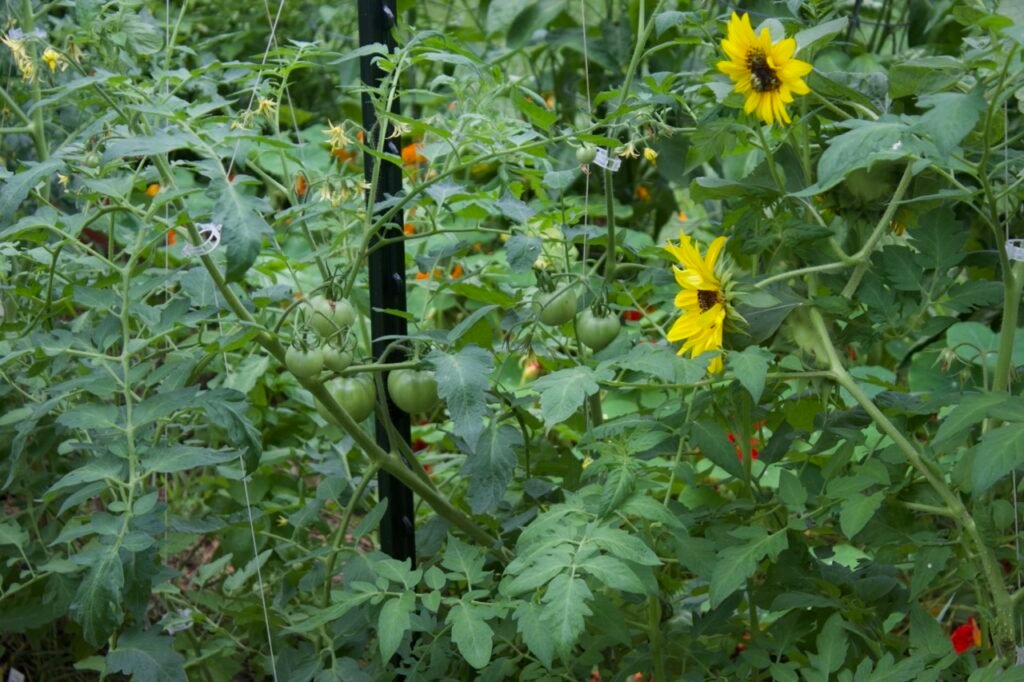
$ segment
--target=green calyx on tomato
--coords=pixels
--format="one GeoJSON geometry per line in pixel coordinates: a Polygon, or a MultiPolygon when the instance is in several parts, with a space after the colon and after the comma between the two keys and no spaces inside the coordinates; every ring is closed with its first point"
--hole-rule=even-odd
{"type": "Polygon", "coordinates": [[[427,370],[400,369],[390,371],[387,382],[388,392],[393,402],[406,413],[415,414],[431,412],[437,407],[440,401],[437,384],[434,372],[427,370]]]}
{"type": "Polygon", "coordinates": [[[322,372],[324,365],[324,355],[319,349],[315,348],[306,349],[293,346],[287,349],[285,356],[285,364],[288,370],[297,377],[305,379],[311,378],[322,372]]]}
{"type": "MultiPolygon", "coordinates": [[[[360,375],[338,379],[325,386],[334,398],[356,423],[362,422],[373,413],[376,397],[376,391],[374,379],[371,375],[360,375]]],[[[322,403],[317,400],[316,405],[319,414],[329,421],[334,422],[333,418],[322,403]]]]}
{"type": "Polygon", "coordinates": [[[351,304],[345,299],[334,301],[318,294],[309,300],[312,311],[310,318],[310,325],[318,335],[324,338],[328,338],[343,330],[347,329],[355,322],[356,316],[355,311],[351,304]]]}
{"type": "Polygon", "coordinates": [[[548,326],[560,326],[573,318],[576,312],[577,300],[576,294],[571,287],[561,289],[548,293],[539,293],[534,300],[534,306],[540,321],[548,326]]]}
{"type": "Polygon", "coordinates": [[[606,314],[596,314],[593,309],[587,309],[576,319],[576,331],[580,342],[596,352],[608,346],[618,335],[621,328],[621,324],[617,316],[608,311],[602,311],[606,314]]]}

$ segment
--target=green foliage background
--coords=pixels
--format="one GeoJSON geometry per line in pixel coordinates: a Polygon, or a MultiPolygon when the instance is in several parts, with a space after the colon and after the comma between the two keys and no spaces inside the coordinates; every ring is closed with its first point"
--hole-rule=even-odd
{"type": "Polygon", "coordinates": [[[16,50],[0,47],[0,497],[0,665],[43,679],[232,680],[501,679],[743,679],[872,681],[1024,679],[1016,662],[1023,635],[1017,472],[1024,463],[1024,405],[1014,381],[1024,358],[1018,319],[1024,272],[1003,246],[1021,227],[1024,8],[1012,0],[711,2],[527,0],[399,3],[398,50],[357,48],[355,2],[9,1],[1,17],[37,73],[24,81],[16,50]],[[373,417],[358,425],[332,397],[333,372],[299,380],[281,364],[288,345],[308,343],[305,302],[319,292],[349,298],[360,315],[350,334],[357,361],[341,374],[373,376],[382,399],[384,370],[369,358],[366,244],[403,211],[407,266],[410,366],[435,369],[444,406],[415,420],[412,443],[373,444],[373,417]],[[683,231],[704,245],[725,234],[745,325],[726,339],[725,372],[708,375],[710,355],[682,359],[665,339],[677,289],[663,244],[683,231]],[[747,11],[777,38],[795,34],[813,93],[792,104],[793,126],[765,127],[742,113],[742,101],[715,67],[729,11],[747,11]],[[379,553],[376,473],[385,469],[417,493],[417,568],[379,553]],[[538,322],[533,298],[550,285],[576,291],[579,309],[605,305],[625,321],[614,343],[594,354],[579,342],[574,321],[554,328],[538,322]],[[359,56],[373,53],[389,76],[371,95],[381,113],[400,95],[402,139],[359,139],[359,56]],[[404,167],[404,192],[367,214],[362,154],[404,167]],[[579,167],[574,152],[582,145],[657,151],[657,162],[627,155],[615,174],[579,167]],[[183,249],[210,221],[224,226],[221,244],[208,257],[189,257],[183,249]],[[973,617],[981,627],[981,644],[958,656],[948,635],[973,617]],[[325,132],[333,123],[352,139],[335,155],[325,132]],[[52,71],[41,56],[50,47],[60,56],[52,71]]]}

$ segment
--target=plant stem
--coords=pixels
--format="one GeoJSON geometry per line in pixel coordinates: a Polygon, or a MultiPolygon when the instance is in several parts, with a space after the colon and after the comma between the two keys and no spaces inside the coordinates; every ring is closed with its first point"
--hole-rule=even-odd
{"type": "Polygon", "coordinates": [[[613,185],[610,170],[604,168],[604,188],[606,204],[607,241],[605,263],[605,288],[606,292],[612,281],[614,281],[614,274],[616,263],[616,258],[614,206],[613,185]]]}
{"type": "Polygon", "coordinates": [[[1003,392],[1007,390],[1012,369],[1012,361],[1019,310],[1024,282],[1024,263],[1016,262],[1004,274],[1004,298],[999,348],[992,388],[992,392],[1003,392]]]}
{"type": "Polygon", "coordinates": [[[662,610],[658,595],[648,596],[648,633],[651,643],[651,651],[654,664],[654,680],[667,680],[664,650],[661,623],[662,610]]]}
{"type": "Polygon", "coordinates": [[[889,420],[860,387],[844,367],[834,346],[824,320],[817,309],[811,307],[810,316],[824,348],[834,380],[851,395],[854,399],[872,418],[882,432],[889,436],[910,463],[925,479],[942,500],[952,516],[974,545],[992,598],[996,620],[994,631],[1002,642],[1014,641],[1013,605],[994,554],[985,541],[974,520],[959,497],[947,484],[937,471],[936,465],[926,459],[896,426],[889,420]]]}
{"type": "Polygon", "coordinates": [[[331,587],[336,560],[352,517],[354,510],[369,484],[373,481],[380,467],[379,462],[372,462],[354,491],[345,509],[341,520],[330,542],[331,552],[326,563],[326,572],[323,596],[321,602],[323,606],[329,605],[331,587]]]}
{"type": "Polygon", "coordinates": [[[909,187],[913,176],[913,162],[908,162],[900,181],[887,207],[875,228],[855,257],[859,262],[841,293],[843,298],[850,299],[856,291],[869,266],[871,256],[877,244],[888,229],[894,216],[899,204],[909,187]]]}

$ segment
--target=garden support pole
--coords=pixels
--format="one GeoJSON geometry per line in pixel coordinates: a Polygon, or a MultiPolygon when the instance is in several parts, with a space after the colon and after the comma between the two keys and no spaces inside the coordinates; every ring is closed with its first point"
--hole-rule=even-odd
{"type": "MultiPolygon", "coordinates": [[[[404,318],[385,311],[391,310],[406,311],[404,242],[399,241],[371,251],[369,257],[369,287],[371,312],[372,351],[376,361],[399,362],[403,357],[381,358],[393,337],[407,335],[407,324],[404,318]]],[[[398,560],[410,559],[415,565],[414,509],[412,492],[388,472],[381,470],[378,476],[380,498],[387,500],[387,509],[380,527],[381,549],[398,560]]],[[[396,13],[396,0],[358,0],[359,45],[384,44],[390,49],[394,47],[391,31],[396,13]]],[[[398,196],[402,186],[402,167],[382,160],[376,190],[376,196],[368,197],[368,210],[374,210],[377,203],[390,196],[398,196]]],[[[366,146],[377,148],[380,134],[388,138],[393,130],[386,121],[381,131],[370,92],[363,92],[362,97],[362,115],[366,146]]],[[[379,88],[384,76],[383,72],[373,63],[374,55],[363,55],[360,60],[362,82],[369,88],[379,88]]],[[[371,247],[382,238],[402,236],[403,213],[399,210],[370,240],[371,247]]],[[[391,419],[399,435],[408,441],[410,434],[410,417],[400,410],[385,396],[391,419]]],[[[385,450],[391,450],[385,425],[376,420],[376,442],[385,450]]],[[[372,182],[373,169],[376,159],[369,154],[364,154],[364,171],[367,182],[372,182]]],[[[399,112],[399,101],[396,95],[392,103],[392,112],[399,112]]],[[[395,145],[397,154],[397,142],[388,139],[388,146],[395,145]]]]}

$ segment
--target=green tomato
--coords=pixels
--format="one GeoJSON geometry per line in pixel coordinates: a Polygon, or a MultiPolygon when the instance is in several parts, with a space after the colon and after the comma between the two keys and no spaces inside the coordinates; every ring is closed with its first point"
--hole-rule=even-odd
{"type": "Polygon", "coordinates": [[[390,372],[387,381],[388,391],[393,402],[406,413],[415,414],[430,412],[437,407],[440,401],[437,390],[437,383],[433,371],[420,371],[409,369],[399,369],[390,372]]]}
{"type": "Polygon", "coordinates": [[[548,293],[541,293],[536,296],[534,301],[539,320],[543,323],[550,326],[560,326],[573,318],[576,312],[577,300],[576,293],[570,288],[548,293]]]}
{"type": "Polygon", "coordinates": [[[291,373],[300,378],[312,378],[321,372],[324,366],[324,354],[318,349],[311,349],[305,350],[294,347],[289,347],[285,356],[285,363],[287,368],[291,373]]]}
{"type": "Polygon", "coordinates": [[[354,309],[350,303],[344,299],[333,301],[318,295],[311,299],[312,316],[310,320],[310,326],[322,337],[326,338],[332,336],[338,331],[350,327],[355,321],[356,317],[354,309]]]}
{"type": "Polygon", "coordinates": [[[597,152],[596,148],[590,144],[584,144],[575,151],[577,162],[581,164],[589,164],[596,158],[597,152]]]}
{"type": "MultiPolygon", "coordinates": [[[[373,413],[376,397],[375,384],[372,377],[365,375],[355,377],[338,379],[328,387],[329,392],[354,421],[358,423],[363,421],[373,413]]],[[[318,400],[316,404],[319,413],[327,420],[333,422],[333,418],[323,405],[318,400]]]]}
{"type": "Polygon", "coordinates": [[[348,368],[353,362],[353,354],[349,351],[333,345],[327,345],[323,347],[324,364],[327,368],[335,372],[341,372],[348,368]]]}
{"type": "Polygon", "coordinates": [[[599,351],[608,346],[618,335],[621,328],[621,324],[617,316],[613,314],[602,316],[595,315],[592,309],[587,309],[579,317],[576,322],[576,330],[580,341],[594,351],[599,351]]]}

